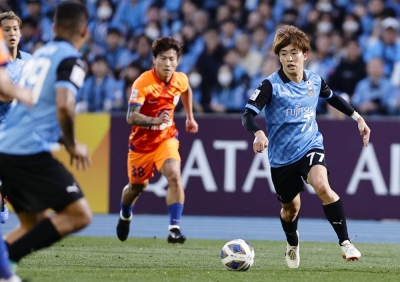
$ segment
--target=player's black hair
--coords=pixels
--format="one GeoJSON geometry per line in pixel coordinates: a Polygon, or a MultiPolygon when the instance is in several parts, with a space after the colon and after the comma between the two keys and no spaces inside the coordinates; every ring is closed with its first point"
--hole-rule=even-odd
{"type": "Polygon", "coordinates": [[[176,51],[177,55],[178,59],[179,58],[182,52],[182,47],[180,43],[175,39],[172,37],[163,37],[156,39],[152,44],[152,51],[153,55],[155,58],[162,52],[169,51],[167,50],[173,49],[176,51]]]}
{"type": "Polygon", "coordinates": [[[54,16],[54,23],[56,28],[59,28],[64,30],[79,31],[80,25],[82,23],[86,24],[89,18],[89,14],[87,9],[85,5],[80,2],[76,1],[66,1],[59,4],[56,9],[54,16]]]}

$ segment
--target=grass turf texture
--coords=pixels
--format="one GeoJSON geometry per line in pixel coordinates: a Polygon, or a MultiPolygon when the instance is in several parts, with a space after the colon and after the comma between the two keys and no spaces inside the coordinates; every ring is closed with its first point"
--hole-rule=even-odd
{"type": "Polygon", "coordinates": [[[222,264],[219,257],[221,248],[227,242],[222,240],[202,240],[188,239],[184,245],[168,245],[166,238],[159,239],[145,238],[129,238],[123,243],[116,238],[106,237],[83,237],[71,236],[56,244],[50,248],[33,254],[23,259],[18,266],[17,275],[32,282],[67,282],[130,281],[227,281],[231,282],[238,281],[310,281],[400,281],[400,268],[398,258],[400,251],[400,244],[377,244],[355,243],[357,248],[363,253],[360,261],[348,262],[342,259],[338,244],[331,242],[301,242],[301,262],[299,269],[288,269],[285,262],[284,255],[286,243],[282,241],[250,241],[255,250],[255,263],[248,272],[236,272],[226,270],[222,264]]]}

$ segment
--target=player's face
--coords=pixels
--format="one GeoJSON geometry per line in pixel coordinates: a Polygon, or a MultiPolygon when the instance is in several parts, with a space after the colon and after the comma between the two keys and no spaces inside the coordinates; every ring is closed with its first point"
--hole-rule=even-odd
{"type": "Polygon", "coordinates": [[[18,45],[20,40],[21,34],[19,26],[18,21],[13,19],[5,19],[1,22],[2,28],[2,29],[6,43],[9,48],[17,48],[18,45]]]}
{"type": "Polygon", "coordinates": [[[290,44],[290,45],[287,46],[281,49],[279,53],[279,57],[280,61],[282,64],[284,72],[292,76],[302,76],[304,62],[307,58],[308,53],[303,53],[302,51],[290,44]]]}
{"type": "Polygon", "coordinates": [[[157,76],[164,82],[168,82],[169,80],[172,76],[175,71],[178,64],[178,57],[176,51],[177,50],[171,49],[167,50],[167,51],[159,53],[155,59],[153,56],[153,62],[155,66],[157,76]]]}

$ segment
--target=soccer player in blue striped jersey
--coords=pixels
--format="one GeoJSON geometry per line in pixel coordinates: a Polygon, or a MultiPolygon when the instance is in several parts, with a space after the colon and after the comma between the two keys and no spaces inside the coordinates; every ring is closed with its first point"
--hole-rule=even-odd
{"type": "Polygon", "coordinates": [[[287,243],[285,257],[289,268],[298,268],[300,262],[299,243],[299,234],[297,230],[298,216],[301,204],[300,193],[304,189],[303,180],[311,185],[322,202],[325,215],[337,234],[343,258],[349,260],[358,260],[361,254],[350,241],[347,231],[345,212],[341,199],[331,188],[328,181],[328,173],[322,136],[318,129],[316,118],[316,108],[319,97],[326,98],[328,103],[340,111],[356,120],[364,146],[368,146],[370,135],[370,130],[362,117],[346,102],[338,95],[333,92],[319,75],[304,69],[304,63],[311,48],[309,40],[306,34],[294,26],[284,25],[276,33],[273,44],[273,51],[279,57],[281,68],[262,81],[248,101],[242,120],[243,126],[254,135],[253,149],[255,153],[262,153],[268,146],[268,155],[271,168],[271,174],[277,197],[282,206],[280,217],[283,229],[286,235],[287,243]],[[260,113],[264,106],[268,136],[260,129],[255,120],[255,116],[260,113]]]}
{"type": "Polygon", "coordinates": [[[22,86],[32,90],[33,106],[29,108],[23,104],[14,102],[0,131],[0,177],[3,181],[3,190],[15,210],[20,222],[20,226],[6,236],[10,260],[16,262],[33,251],[48,247],[65,236],[83,228],[91,222],[92,214],[88,203],[74,177],[50,154],[51,146],[62,134],[65,147],[78,168],[84,169],[91,164],[87,146],[76,141],[74,131],[75,97],[84,80],[86,73],[86,66],[79,51],[85,42],[88,31],[87,23],[89,15],[86,6],[77,1],[64,1],[57,6],[54,16],[54,26],[55,38],[36,51],[32,59],[24,67],[19,83],[22,86]],[[57,212],[51,217],[47,212],[50,208],[57,212]]]}
{"type": "MultiPolygon", "coordinates": [[[[3,32],[4,38],[10,54],[10,59],[6,67],[7,72],[10,77],[14,85],[18,83],[23,66],[33,57],[28,53],[18,50],[18,45],[20,41],[22,21],[14,12],[10,11],[11,12],[5,12],[0,14],[0,25],[3,32]]],[[[3,194],[2,200],[0,204],[0,222],[5,223],[8,218],[8,209],[6,204],[5,198],[3,194]]],[[[11,106],[11,101],[9,102],[0,102],[0,123],[4,120],[11,106]]],[[[1,183],[0,185],[0,192],[1,190],[1,183]]]]}

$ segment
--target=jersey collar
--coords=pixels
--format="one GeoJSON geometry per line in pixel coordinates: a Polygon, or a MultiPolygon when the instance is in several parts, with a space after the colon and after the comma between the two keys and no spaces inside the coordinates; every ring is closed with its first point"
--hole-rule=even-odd
{"type": "MultiPolygon", "coordinates": [[[[289,83],[291,81],[286,75],[284,72],[282,66],[278,71],[278,73],[280,77],[284,83],[289,83]]],[[[303,72],[303,79],[301,80],[306,81],[307,81],[307,76],[304,70],[303,72]]]]}
{"type": "Polygon", "coordinates": [[[16,58],[21,59],[22,59],[22,54],[21,56],[20,50],[17,50],[17,54],[16,58]]]}

